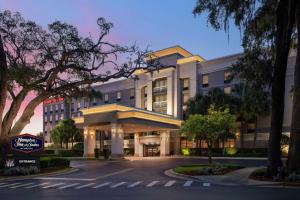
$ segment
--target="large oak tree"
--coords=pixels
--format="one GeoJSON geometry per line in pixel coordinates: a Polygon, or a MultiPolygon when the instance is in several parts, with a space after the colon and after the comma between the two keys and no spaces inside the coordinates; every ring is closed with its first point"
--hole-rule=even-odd
{"type": "Polygon", "coordinates": [[[130,77],[136,69],[155,68],[159,65],[153,60],[146,60],[147,50],[141,51],[135,45],[129,46],[123,46],[113,43],[107,39],[113,24],[102,18],[97,19],[98,32],[97,37],[84,37],[80,35],[76,27],[69,24],[58,21],[52,23],[45,29],[38,25],[34,22],[25,20],[19,13],[13,14],[9,11],[0,12],[0,125],[0,135],[18,135],[29,122],[34,113],[35,108],[44,100],[51,97],[70,95],[89,90],[91,84],[101,82],[105,82],[111,79],[126,77],[130,77]],[[26,97],[31,93],[35,94],[34,98],[30,100],[22,113],[20,108],[26,97]],[[119,56],[127,59],[123,64],[119,64],[119,56]],[[9,106],[6,113],[4,113],[5,106],[9,106]],[[6,103],[10,100],[10,104],[6,103]]]}

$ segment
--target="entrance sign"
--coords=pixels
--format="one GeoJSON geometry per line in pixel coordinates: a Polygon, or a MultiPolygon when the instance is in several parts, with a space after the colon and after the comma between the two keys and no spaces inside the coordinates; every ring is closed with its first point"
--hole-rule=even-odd
{"type": "Polygon", "coordinates": [[[11,138],[11,147],[12,151],[22,153],[28,154],[42,151],[44,146],[44,140],[39,137],[33,135],[27,134],[23,134],[21,135],[15,136],[11,138]]]}

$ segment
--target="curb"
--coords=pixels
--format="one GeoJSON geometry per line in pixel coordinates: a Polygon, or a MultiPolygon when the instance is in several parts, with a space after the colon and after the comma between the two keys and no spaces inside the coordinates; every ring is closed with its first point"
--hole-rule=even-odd
{"type": "Polygon", "coordinates": [[[75,168],[68,168],[70,169],[66,169],[56,172],[51,172],[47,173],[39,174],[24,176],[12,177],[4,178],[0,178],[0,181],[10,181],[21,180],[25,180],[39,177],[50,176],[55,176],[68,174],[73,173],[77,171],[79,171],[79,169],[75,168]]]}

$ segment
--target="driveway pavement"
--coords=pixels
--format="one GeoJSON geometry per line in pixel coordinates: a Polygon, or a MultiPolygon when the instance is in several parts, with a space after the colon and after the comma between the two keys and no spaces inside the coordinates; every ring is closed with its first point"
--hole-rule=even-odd
{"type": "MultiPolygon", "coordinates": [[[[30,179],[15,181],[0,181],[0,193],[1,199],[34,199],[117,199],[176,199],[248,199],[270,199],[274,200],[279,199],[296,199],[300,194],[300,189],[290,189],[244,186],[219,186],[206,181],[188,180],[183,180],[172,178],[165,176],[164,171],[182,164],[195,163],[205,163],[207,160],[199,159],[184,159],[156,158],[154,159],[146,159],[130,161],[115,161],[111,162],[99,161],[72,161],[72,166],[79,169],[77,172],[69,174],[55,176],[37,177],[30,179]]],[[[236,163],[254,167],[266,164],[264,160],[219,160],[219,162],[236,163]]]]}

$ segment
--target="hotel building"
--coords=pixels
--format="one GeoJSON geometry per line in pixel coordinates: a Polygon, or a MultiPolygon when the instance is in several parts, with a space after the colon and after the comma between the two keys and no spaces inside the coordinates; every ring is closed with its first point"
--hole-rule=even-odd
{"type": "MultiPolygon", "coordinates": [[[[179,130],[184,117],[185,103],[198,93],[206,94],[210,89],[217,87],[223,89],[225,93],[230,93],[234,85],[238,83],[237,79],[229,80],[230,68],[242,54],[238,54],[207,60],[198,55],[194,55],[180,46],[176,46],[153,52],[155,56],[164,67],[158,71],[151,72],[139,70],[135,72],[137,79],[126,79],[95,86],[94,89],[102,93],[102,98],[89,99],[85,98],[78,99],[74,98],[70,99],[59,98],[45,101],[43,105],[44,120],[43,124],[45,140],[51,142],[50,132],[61,118],[73,118],[78,126],[84,133],[84,156],[94,156],[94,148],[110,148],[113,156],[122,156],[130,151],[136,156],[162,156],[179,153],[181,146],[196,147],[195,142],[184,141],[184,138],[180,138],[179,130]]],[[[241,137],[239,131],[235,140],[230,141],[225,145],[240,147],[242,138],[244,147],[253,147],[254,132],[256,132],[256,142],[255,147],[266,147],[270,128],[270,116],[258,118],[257,123],[249,124],[247,134],[241,137]]],[[[284,119],[284,132],[288,133],[291,119],[292,98],[289,92],[293,82],[293,69],[295,61],[295,55],[291,55],[289,59],[286,82],[285,108],[284,119]]]]}

